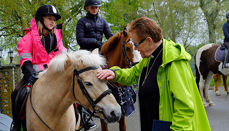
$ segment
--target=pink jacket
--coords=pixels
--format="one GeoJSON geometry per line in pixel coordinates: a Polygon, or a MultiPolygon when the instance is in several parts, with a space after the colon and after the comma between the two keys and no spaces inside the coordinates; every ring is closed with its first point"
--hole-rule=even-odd
{"type": "Polygon", "coordinates": [[[46,51],[41,42],[38,31],[35,19],[33,18],[30,23],[30,30],[24,37],[20,39],[17,45],[17,49],[19,54],[20,61],[20,65],[22,68],[23,63],[28,60],[32,62],[33,67],[36,72],[40,71],[44,69],[44,65],[46,65],[48,66],[50,62],[55,56],[59,54],[67,51],[67,50],[63,45],[62,41],[61,30],[60,29],[56,29],[55,33],[57,40],[57,46],[55,51],[52,51],[49,55],[46,51]]]}

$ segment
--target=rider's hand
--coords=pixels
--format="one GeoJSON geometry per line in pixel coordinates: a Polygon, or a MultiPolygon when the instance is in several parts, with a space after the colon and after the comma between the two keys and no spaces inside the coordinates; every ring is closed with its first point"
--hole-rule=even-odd
{"type": "Polygon", "coordinates": [[[37,78],[36,79],[35,74],[34,74],[30,75],[30,76],[28,80],[28,83],[32,84],[32,85],[36,82],[37,78]]]}
{"type": "Polygon", "coordinates": [[[99,48],[103,45],[103,42],[101,41],[96,41],[96,45],[98,49],[99,48]]]}
{"type": "Polygon", "coordinates": [[[108,69],[103,69],[105,70],[99,70],[97,73],[97,77],[101,80],[106,79],[107,80],[111,80],[115,78],[115,74],[112,70],[108,69]]]}

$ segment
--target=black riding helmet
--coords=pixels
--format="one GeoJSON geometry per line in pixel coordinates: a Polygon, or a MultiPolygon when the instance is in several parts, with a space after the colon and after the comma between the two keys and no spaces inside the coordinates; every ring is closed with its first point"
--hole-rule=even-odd
{"type": "Polygon", "coordinates": [[[226,18],[229,18],[229,11],[226,15],[226,18]]]}
{"type": "Polygon", "coordinates": [[[35,20],[37,21],[41,20],[39,21],[43,21],[42,17],[48,15],[53,15],[56,19],[57,20],[61,18],[61,17],[58,12],[58,11],[54,6],[50,5],[44,5],[40,7],[39,7],[35,15],[35,20]]]}
{"type": "Polygon", "coordinates": [[[100,8],[101,4],[101,0],[85,0],[84,3],[84,8],[87,6],[99,6],[100,8]]]}

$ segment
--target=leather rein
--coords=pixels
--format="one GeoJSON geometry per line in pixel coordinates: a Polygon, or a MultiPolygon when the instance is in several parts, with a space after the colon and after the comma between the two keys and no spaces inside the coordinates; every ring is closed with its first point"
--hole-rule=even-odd
{"type": "MultiPolygon", "coordinates": [[[[76,100],[75,89],[75,76],[77,79],[77,81],[79,85],[82,92],[89,102],[93,109],[93,113],[89,115],[91,116],[89,117],[88,121],[87,119],[85,124],[89,123],[88,122],[95,113],[97,112],[95,108],[96,104],[100,101],[107,95],[111,94],[112,93],[111,89],[108,89],[101,94],[95,101],[92,99],[90,95],[87,91],[82,81],[79,76],[79,74],[80,74],[87,71],[91,70],[95,70],[98,69],[98,68],[91,66],[89,67],[88,67],[78,71],[79,70],[75,69],[73,71],[73,95],[76,100]]],[[[31,85],[30,96],[30,100],[31,106],[33,110],[40,120],[49,130],[54,131],[40,116],[36,111],[32,103],[32,87],[31,85]]],[[[83,126],[78,130],[81,130],[84,126],[83,124],[83,126]]]]}

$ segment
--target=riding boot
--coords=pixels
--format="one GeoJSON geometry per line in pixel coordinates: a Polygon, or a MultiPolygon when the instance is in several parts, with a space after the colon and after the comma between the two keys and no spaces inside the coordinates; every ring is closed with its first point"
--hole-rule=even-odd
{"type": "Polygon", "coordinates": [[[20,131],[21,129],[21,122],[19,116],[16,111],[15,108],[15,100],[18,92],[19,91],[15,89],[11,94],[11,99],[12,109],[12,113],[13,119],[11,124],[10,131],[20,131]]]}
{"type": "MultiPolygon", "coordinates": [[[[83,127],[86,129],[84,130],[89,130],[95,127],[96,127],[96,126],[95,122],[91,119],[89,121],[89,119],[91,115],[84,107],[82,107],[80,108],[82,109],[78,108],[80,113],[81,115],[81,121],[83,125],[83,127]]],[[[78,107],[78,105],[76,106],[78,107]]]]}

